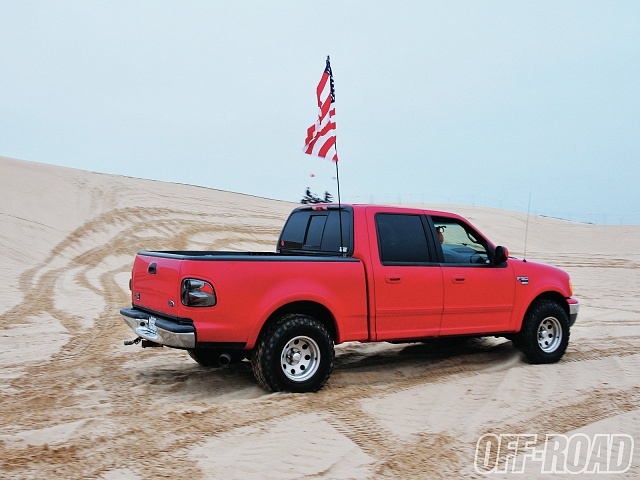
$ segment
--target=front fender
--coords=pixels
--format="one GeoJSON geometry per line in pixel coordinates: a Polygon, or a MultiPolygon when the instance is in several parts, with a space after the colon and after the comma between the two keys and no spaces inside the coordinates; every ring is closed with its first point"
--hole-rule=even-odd
{"type": "MultiPolygon", "coordinates": [[[[540,263],[510,259],[509,262],[513,265],[516,281],[516,291],[512,324],[514,331],[519,331],[523,320],[529,307],[536,299],[544,297],[560,301],[570,316],[569,298],[573,298],[569,275],[562,270],[552,266],[540,263]]],[[[571,303],[578,303],[574,298],[571,303]]]]}

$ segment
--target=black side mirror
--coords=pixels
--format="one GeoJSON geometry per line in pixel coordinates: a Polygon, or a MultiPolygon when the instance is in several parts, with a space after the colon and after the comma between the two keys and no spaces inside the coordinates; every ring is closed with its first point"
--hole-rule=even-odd
{"type": "Polygon", "coordinates": [[[509,254],[508,250],[506,247],[502,246],[497,246],[495,250],[493,261],[493,264],[497,266],[507,261],[509,254]]]}

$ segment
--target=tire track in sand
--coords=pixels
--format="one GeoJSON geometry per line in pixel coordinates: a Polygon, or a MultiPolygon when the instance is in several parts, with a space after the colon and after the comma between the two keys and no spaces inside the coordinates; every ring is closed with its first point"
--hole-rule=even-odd
{"type": "MultiPolygon", "coordinates": [[[[247,362],[221,370],[203,370],[180,352],[164,348],[147,351],[123,347],[121,341],[132,336],[118,315],[119,308],[129,303],[129,296],[116,279],[129,272],[136,249],[186,249],[208,245],[211,250],[250,244],[272,250],[284,217],[277,212],[235,205],[220,213],[205,214],[184,208],[118,208],[113,207],[68,235],[53,250],[51,256],[22,273],[18,287],[24,294],[24,301],[3,315],[3,324],[26,322],[41,313],[49,313],[66,328],[70,341],[48,361],[24,367],[24,374],[10,382],[10,391],[0,391],[0,471],[3,475],[25,478],[61,477],[74,478],[96,478],[118,468],[143,478],[184,477],[205,478],[212,473],[203,471],[187,452],[212,437],[250,426],[259,430],[291,416],[314,412],[324,419],[374,460],[373,476],[386,478],[415,477],[416,472],[430,472],[432,477],[455,476],[468,461],[473,447],[465,437],[423,430],[400,438],[364,407],[362,402],[429,386],[439,386],[480,375],[491,375],[496,385],[514,366],[514,354],[508,342],[496,345],[476,342],[459,347],[408,345],[368,353],[357,359],[348,350],[338,355],[336,369],[327,387],[316,395],[267,394],[256,389],[247,362]],[[104,305],[88,318],[71,312],[78,301],[59,298],[63,283],[77,285],[79,297],[98,298],[104,305]]],[[[546,423],[534,424],[531,418],[481,426],[481,431],[466,432],[469,437],[487,430],[572,428],[594,417],[603,418],[638,406],[638,389],[617,389],[613,386],[609,391],[600,391],[555,411],[552,405],[545,409],[546,423]],[[570,421],[573,412],[580,421],[570,421]]],[[[625,354],[615,343],[572,345],[566,360],[577,363],[625,354]]],[[[451,403],[461,416],[470,414],[463,409],[482,406],[487,397],[474,404],[451,403]]],[[[537,376],[528,374],[537,367],[524,370],[526,389],[534,389],[537,376]]],[[[531,408],[525,404],[513,409],[514,416],[531,408]]],[[[96,204],[102,193],[96,190],[96,204]]],[[[639,342],[632,337],[630,347],[639,342]]],[[[425,403],[424,410],[435,406],[425,403]]]]}
{"type": "MultiPolygon", "coordinates": [[[[120,425],[139,425],[142,417],[136,398],[130,397],[123,403],[122,386],[134,384],[131,373],[120,368],[124,360],[130,358],[131,350],[114,354],[114,345],[121,343],[126,328],[117,314],[117,310],[131,300],[113,278],[118,274],[130,270],[130,263],[139,244],[152,245],[159,249],[186,249],[193,235],[211,235],[219,248],[247,238],[254,238],[256,243],[265,243],[262,238],[275,235],[273,228],[241,226],[231,227],[184,212],[165,209],[124,209],[105,213],[76,230],[54,248],[49,258],[24,272],[19,280],[26,299],[3,315],[3,324],[20,323],[45,311],[62,323],[70,337],[66,345],[46,363],[25,367],[26,373],[12,383],[13,390],[20,393],[0,396],[0,416],[5,426],[2,433],[18,433],[26,427],[37,430],[83,419],[90,421],[106,410],[111,410],[120,425]],[[72,315],[56,307],[57,285],[70,270],[78,272],[69,280],[102,297],[105,305],[89,329],[82,326],[87,322],[81,315],[72,315]],[[101,390],[107,396],[99,402],[110,407],[88,406],[82,392],[101,390]],[[105,265],[104,260],[109,257],[125,259],[123,265],[111,267],[105,265]],[[145,237],[137,237],[136,232],[146,232],[145,237]],[[91,272],[94,280],[88,279],[91,272]]],[[[35,464],[46,465],[54,474],[81,474],[76,463],[61,466],[77,455],[96,454],[93,442],[81,441],[70,446],[51,448],[46,444],[42,446],[12,447],[5,442],[0,443],[3,471],[12,470],[21,465],[33,468],[35,464]]],[[[138,428],[128,427],[129,434],[137,439],[139,435],[138,428]]],[[[86,475],[95,476],[96,470],[86,467],[86,475]]],[[[137,441],[126,441],[125,453],[137,441]]],[[[154,446],[150,444],[138,452],[140,456],[154,446]]],[[[41,330],[46,335],[46,325],[41,330]]],[[[113,442],[108,434],[106,440],[113,442]]]]}

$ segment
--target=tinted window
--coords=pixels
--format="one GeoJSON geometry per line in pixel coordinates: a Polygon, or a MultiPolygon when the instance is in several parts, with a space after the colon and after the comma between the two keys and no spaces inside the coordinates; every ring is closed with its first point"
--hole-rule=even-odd
{"type": "MultiPolygon", "coordinates": [[[[340,215],[337,209],[329,212],[328,218],[324,232],[321,248],[322,251],[328,251],[339,252],[341,240],[340,233],[340,215]]],[[[342,213],[342,229],[343,233],[342,238],[343,246],[347,246],[350,245],[350,236],[351,216],[350,212],[344,211],[342,213]]]]}
{"type": "Polygon", "coordinates": [[[393,214],[377,214],[375,218],[380,252],[380,259],[382,263],[421,263],[430,262],[426,236],[421,217],[417,215],[393,214]]]}
{"type": "MultiPolygon", "coordinates": [[[[318,211],[302,209],[292,213],[283,230],[278,247],[281,252],[287,252],[304,251],[326,253],[339,253],[341,244],[340,229],[340,215],[337,209],[318,211]]],[[[352,216],[350,211],[342,210],[342,238],[343,246],[348,249],[351,244],[351,234],[352,216]]]]}
{"type": "Polygon", "coordinates": [[[303,244],[307,229],[307,225],[309,221],[309,212],[296,212],[290,216],[283,230],[278,248],[295,249],[302,249],[303,244]]]}
{"type": "Polygon", "coordinates": [[[312,215],[310,218],[304,243],[304,247],[314,249],[319,249],[321,245],[322,241],[322,237],[324,232],[327,215],[312,215]]]}

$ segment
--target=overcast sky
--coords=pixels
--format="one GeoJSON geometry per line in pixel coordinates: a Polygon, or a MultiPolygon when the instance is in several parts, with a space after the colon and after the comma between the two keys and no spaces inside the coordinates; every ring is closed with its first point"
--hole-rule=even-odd
{"type": "Polygon", "coordinates": [[[333,162],[301,153],[307,129],[317,118],[315,89],[324,68],[326,55],[331,55],[336,91],[337,144],[343,202],[417,202],[480,205],[526,211],[530,192],[532,213],[598,223],[640,223],[640,2],[636,1],[322,1],[58,1],[0,0],[0,155],[96,171],[196,185],[297,202],[307,186],[319,193],[329,190],[336,195],[333,162]]]}

